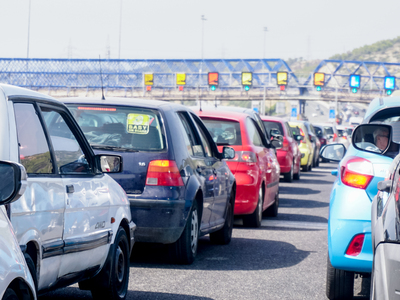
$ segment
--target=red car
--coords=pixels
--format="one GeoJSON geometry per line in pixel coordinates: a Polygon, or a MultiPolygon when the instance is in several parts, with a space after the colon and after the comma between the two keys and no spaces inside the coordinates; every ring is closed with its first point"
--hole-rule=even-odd
{"type": "Polygon", "coordinates": [[[280,167],[281,171],[281,175],[283,175],[285,181],[290,182],[294,179],[300,179],[301,166],[300,168],[301,157],[301,153],[298,147],[297,142],[293,136],[288,123],[286,120],[277,117],[261,116],[263,122],[267,132],[270,136],[277,135],[283,136],[282,148],[277,150],[277,157],[280,167]]]}
{"type": "Polygon", "coordinates": [[[234,213],[236,215],[243,215],[243,222],[245,226],[254,227],[259,227],[261,224],[263,212],[271,216],[277,216],[279,203],[279,183],[280,167],[275,155],[275,149],[271,144],[271,148],[265,148],[263,142],[263,133],[255,121],[247,114],[243,113],[219,111],[196,111],[210,132],[219,149],[226,145],[232,147],[236,152],[235,158],[226,162],[236,179],[237,186],[234,213]]]}

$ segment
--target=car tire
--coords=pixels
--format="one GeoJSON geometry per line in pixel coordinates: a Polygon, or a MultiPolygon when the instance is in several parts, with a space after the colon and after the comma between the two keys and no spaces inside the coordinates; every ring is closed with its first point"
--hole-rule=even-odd
{"type": "Polygon", "coordinates": [[[190,211],[185,227],[179,239],[174,243],[170,245],[170,255],[172,259],[175,263],[188,265],[193,263],[197,253],[199,234],[199,215],[198,210],[197,201],[195,200],[190,211]]]}
{"type": "Polygon", "coordinates": [[[284,178],[285,182],[292,182],[293,180],[293,163],[292,163],[290,171],[288,173],[284,173],[284,178]]]}
{"type": "Polygon", "coordinates": [[[337,269],[333,267],[329,259],[329,255],[328,253],[327,264],[326,291],[326,295],[330,300],[353,299],[354,279],[354,272],[350,272],[342,270],[337,269]]]}
{"type": "Polygon", "coordinates": [[[306,166],[302,166],[301,168],[303,172],[307,172],[309,168],[307,165],[306,166]]]}
{"type": "Polygon", "coordinates": [[[11,288],[7,288],[7,289],[4,294],[2,298],[2,300],[19,300],[19,299],[15,291],[11,288]]]}
{"type": "Polygon", "coordinates": [[[250,215],[248,215],[244,216],[243,221],[243,225],[247,227],[251,227],[256,228],[260,227],[261,225],[263,210],[263,194],[262,185],[259,190],[258,199],[257,205],[255,211],[250,215]]]}
{"type": "Polygon", "coordinates": [[[210,233],[210,241],[215,244],[225,245],[230,243],[232,236],[233,227],[234,219],[234,209],[232,205],[233,204],[235,200],[235,196],[233,192],[232,192],[226,209],[227,209],[226,213],[225,222],[223,227],[217,231],[210,233]]]}
{"type": "Polygon", "coordinates": [[[269,217],[277,217],[278,213],[279,203],[279,191],[275,196],[274,203],[266,210],[265,215],[269,217]]]}
{"type": "Polygon", "coordinates": [[[316,167],[319,167],[320,158],[318,154],[318,156],[316,162],[316,167]]]}
{"type": "Polygon", "coordinates": [[[121,227],[119,227],[114,243],[115,246],[113,250],[110,271],[109,269],[110,282],[108,287],[103,287],[99,285],[93,284],[91,291],[93,299],[104,299],[121,300],[126,299],[129,280],[129,263],[130,265],[129,256],[129,244],[127,235],[125,230],[121,227]]]}
{"type": "Polygon", "coordinates": [[[301,167],[299,164],[298,172],[297,173],[293,175],[293,179],[296,180],[300,180],[301,167]]]}
{"type": "Polygon", "coordinates": [[[38,283],[37,276],[36,267],[34,263],[34,262],[29,254],[25,253],[24,252],[24,257],[27,265],[32,277],[34,284],[36,293],[38,290],[38,283]]]}

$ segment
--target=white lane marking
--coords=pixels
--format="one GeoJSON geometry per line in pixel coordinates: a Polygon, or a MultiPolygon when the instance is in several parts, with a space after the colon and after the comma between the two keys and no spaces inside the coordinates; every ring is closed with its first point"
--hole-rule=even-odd
{"type": "Polygon", "coordinates": [[[317,229],[321,230],[327,229],[327,223],[317,222],[301,222],[295,221],[275,220],[263,220],[261,224],[265,227],[280,227],[291,228],[312,229],[317,229]]]}

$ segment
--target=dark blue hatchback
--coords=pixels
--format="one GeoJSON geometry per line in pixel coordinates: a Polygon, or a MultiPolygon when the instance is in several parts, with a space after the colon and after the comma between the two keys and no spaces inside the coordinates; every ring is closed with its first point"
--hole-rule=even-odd
{"type": "MultiPolygon", "coordinates": [[[[220,153],[204,124],[191,110],[183,106],[161,101],[111,98],[106,100],[83,98],[70,98],[62,100],[70,109],[95,152],[100,151],[120,155],[123,159],[123,172],[109,174],[124,188],[130,199],[132,218],[137,225],[136,238],[138,242],[145,242],[170,244],[176,263],[192,263],[196,255],[199,236],[210,234],[211,241],[221,244],[227,244],[231,240],[236,187],[234,177],[223,158],[234,158],[233,148],[225,147],[224,153],[220,153]]],[[[111,171],[113,166],[109,164],[111,171]]]]}

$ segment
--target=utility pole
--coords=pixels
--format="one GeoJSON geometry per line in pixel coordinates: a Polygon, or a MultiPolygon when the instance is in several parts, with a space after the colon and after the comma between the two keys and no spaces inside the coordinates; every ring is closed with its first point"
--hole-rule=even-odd
{"type": "Polygon", "coordinates": [[[263,57],[265,60],[266,43],[266,34],[268,31],[267,27],[264,27],[264,38],[263,57]]]}
{"type": "Polygon", "coordinates": [[[28,21],[28,30],[27,47],[27,58],[29,58],[29,52],[30,36],[30,24],[31,8],[31,0],[29,0],[29,4],[28,21]]]}
{"type": "Polygon", "coordinates": [[[120,0],[120,16],[119,33],[119,46],[118,59],[120,59],[121,49],[121,38],[122,22],[122,0],[120,0]]]}

